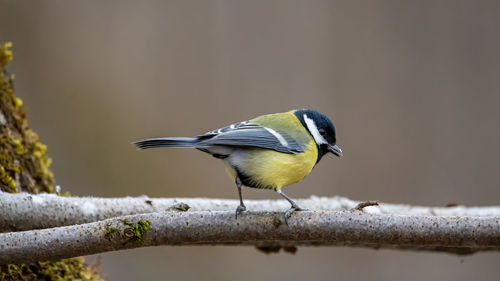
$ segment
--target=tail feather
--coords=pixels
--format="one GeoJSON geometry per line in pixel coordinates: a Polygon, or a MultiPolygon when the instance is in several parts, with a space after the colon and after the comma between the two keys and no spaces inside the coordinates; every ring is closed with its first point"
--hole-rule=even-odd
{"type": "Polygon", "coordinates": [[[166,137],[164,138],[154,138],[137,141],[132,143],[139,149],[159,148],[164,147],[196,147],[197,138],[181,137],[166,137]]]}

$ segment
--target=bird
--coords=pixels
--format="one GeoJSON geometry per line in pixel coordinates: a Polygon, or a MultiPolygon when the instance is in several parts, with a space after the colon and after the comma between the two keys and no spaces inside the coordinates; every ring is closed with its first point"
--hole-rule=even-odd
{"type": "Polygon", "coordinates": [[[306,177],[319,162],[325,154],[330,153],[340,157],[344,154],[336,142],[336,131],[333,123],[327,116],[310,109],[297,109],[286,112],[262,115],[246,121],[240,122],[193,137],[169,137],[151,138],[133,142],[138,149],[181,147],[186,148],[195,148],[209,154],[223,162],[229,175],[233,178],[236,185],[239,197],[239,205],[236,209],[235,216],[236,218],[246,210],[241,191],[243,185],[253,188],[274,190],[291,204],[291,208],[285,212],[285,223],[294,211],[306,211],[307,209],[302,208],[282,191],[283,187],[296,183],[306,177]]]}

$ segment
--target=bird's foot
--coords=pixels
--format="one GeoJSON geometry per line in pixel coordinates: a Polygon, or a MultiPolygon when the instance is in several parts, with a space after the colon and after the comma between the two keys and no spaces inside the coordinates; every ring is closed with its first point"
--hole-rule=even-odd
{"type": "Polygon", "coordinates": [[[238,217],[238,215],[242,214],[245,210],[246,212],[246,206],[242,205],[239,205],[236,209],[235,215],[235,219],[239,218],[238,217]]]}
{"type": "Polygon", "coordinates": [[[286,211],[284,216],[285,220],[285,222],[288,226],[288,220],[291,216],[293,212],[300,211],[309,211],[309,209],[298,207],[300,206],[292,206],[291,208],[286,211]]]}

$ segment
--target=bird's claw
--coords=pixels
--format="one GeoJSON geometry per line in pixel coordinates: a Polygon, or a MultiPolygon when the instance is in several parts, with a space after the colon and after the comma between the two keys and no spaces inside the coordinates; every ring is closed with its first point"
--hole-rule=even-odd
{"type": "Polygon", "coordinates": [[[309,209],[303,208],[297,206],[293,206],[285,212],[285,222],[288,226],[288,220],[291,216],[293,212],[300,211],[309,211],[309,209]]]}
{"type": "Polygon", "coordinates": [[[236,219],[238,218],[238,214],[239,215],[245,211],[246,211],[246,206],[242,205],[239,205],[236,209],[235,215],[235,219],[236,219]]]}

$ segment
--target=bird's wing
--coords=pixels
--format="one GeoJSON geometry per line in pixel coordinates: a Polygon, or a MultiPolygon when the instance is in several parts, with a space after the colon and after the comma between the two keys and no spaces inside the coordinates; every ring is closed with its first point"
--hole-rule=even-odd
{"type": "Polygon", "coordinates": [[[199,136],[195,147],[206,148],[219,145],[224,146],[237,146],[254,147],[274,150],[279,152],[293,154],[303,152],[305,148],[292,138],[283,133],[267,127],[262,126],[245,121],[245,122],[236,123],[226,127],[211,131],[199,136]]]}

